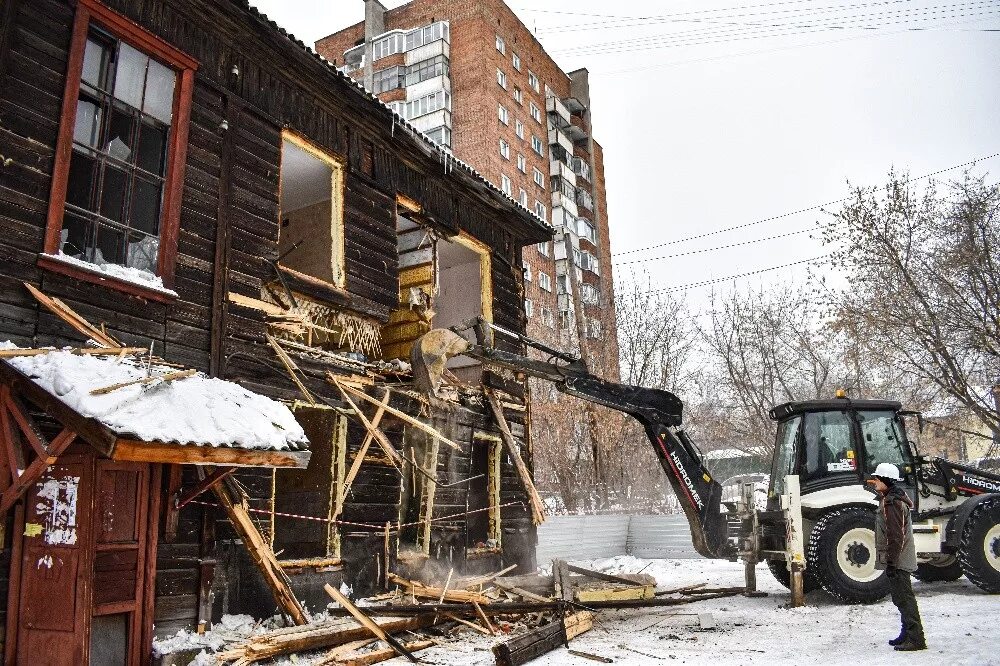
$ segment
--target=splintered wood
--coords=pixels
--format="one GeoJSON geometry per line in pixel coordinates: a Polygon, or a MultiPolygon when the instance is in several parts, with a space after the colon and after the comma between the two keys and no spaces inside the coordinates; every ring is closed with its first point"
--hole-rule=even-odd
{"type": "Polygon", "coordinates": [[[408,580],[397,575],[389,573],[389,581],[401,587],[407,595],[425,599],[430,599],[439,603],[448,602],[470,603],[475,602],[482,604],[488,604],[493,601],[481,593],[454,589],[447,590],[443,588],[429,586],[419,582],[408,580]]]}

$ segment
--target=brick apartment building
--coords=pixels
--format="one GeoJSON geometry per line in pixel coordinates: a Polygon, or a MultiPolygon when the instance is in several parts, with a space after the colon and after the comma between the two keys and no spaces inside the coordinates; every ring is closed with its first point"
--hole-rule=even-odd
{"type": "MultiPolygon", "coordinates": [[[[364,0],[366,20],[317,41],[315,50],[378,95],[401,116],[478,171],[522,205],[551,223],[557,232],[553,241],[524,249],[524,293],[528,335],[564,350],[583,351],[593,372],[617,382],[619,367],[602,148],[592,135],[588,70],[564,73],[525,26],[502,0],[415,0],[388,11],[376,0],[364,0]],[[576,280],[570,280],[564,239],[569,234],[576,280]]],[[[561,446],[565,457],[580,460],[582,452],[569,450],[587,440],[583,403],[558,395],[549,385],[532,384],[531,436],[538,453],[556,465],[561,446]]],[[[588,445],[582,459],[591,457],[588,445]]]]}

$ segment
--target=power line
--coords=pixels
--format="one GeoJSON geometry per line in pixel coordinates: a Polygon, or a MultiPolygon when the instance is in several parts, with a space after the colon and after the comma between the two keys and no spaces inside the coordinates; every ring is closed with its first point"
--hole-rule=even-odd
{"type": "MultiPolygon", "coordinates": [[[[621,256],[704,238],[777,220],[847,201],[853,197],[849,196],[840,199],[815,205],[774,216],[709,232],[686,237],[654,245],[637,248],[612,254],[612,256],[621,256]]],[[[978,158],[956,165],[925,174],[914,178],[908,179],[904,182],[914,182],[968,166],[1000,156],[1000,152],[978,158]]]]}
{"type": "Polygon", "coordinates": [[[831,256],[828,254],[789,263],[756,270],[730,276],[708,280],[641,292],[643,294],[666,293],[731,281],[740,278],[748,277],[789,267],[805,264],[810,264],[831,256]]]}
{"type": "MultiPolygon", "coordinates": [[[[790,24],[763,25],[751,30],[738,26],[726,28],[673,32],[627,40],[586,44],[554,50],[553,53],[572,55],[583,53],[598,55],[607,55],[670,48],[702,46],[732,42],[781,37],[790,37],[821,32],[848,30],[876,31],[902,24],[978,17],[993,16],[1000,12],[1000,8],[988,1],[964,5],[962,9],[944,9],[940,11],[924,11],[908,18],[895,18],[859,25],[853,25],[876,20],[872,14],[834,23],[790,24]],[[967,11],[972,9],[980,9],[983,11],[967,11]]],[[[909,27],[903,30],[923,32],[933,29],[954,27],[949,25],[909,27]]]]}

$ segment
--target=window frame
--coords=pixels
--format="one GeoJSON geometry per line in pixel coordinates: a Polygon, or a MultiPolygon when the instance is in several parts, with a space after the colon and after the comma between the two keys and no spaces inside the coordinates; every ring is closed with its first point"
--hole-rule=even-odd
{"type": "Polygon", "coordinates": [[[86,282],[106,285],[118,291],[162,302],[173,302],[177,297],[173,292],[191,110],[195,73],[200,65],[197,60],[121,15],[93,0],[78,0],[72,30],[58,133],[54,157],[43,250],[36,261],[41,268],[67,275],[86,282]],[[159,223],[159,245],[156,274],[163,283],[163,289],[139,285],[104,273],[95,265],[93,270],[73,265],[59,258],[60,237],[63,226],[77,109],[86,44],[93,23],[120,41],[167,66],[176,73],[171,126],[159,223]]]}
{"type": "Polygon", "coordinates": [[[498,104],[498,120],[506,126],[509,126],[509,112],[507,108],[502,104],[498,104]]]}
{"type": "Polygon", "coordinates": [[[498,85],[499,85],[506,90],[508,88],[507,77],[506,73],[501,69],[497,67],[497,73],[496,77],[498,85]]]}

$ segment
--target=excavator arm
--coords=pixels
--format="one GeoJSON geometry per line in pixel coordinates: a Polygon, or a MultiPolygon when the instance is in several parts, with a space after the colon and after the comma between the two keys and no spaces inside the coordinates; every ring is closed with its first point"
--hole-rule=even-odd
{"type": "Polygon", "coordinates": [[[435,329],[415,342],[411,357],[415,379],[424,390],[434,394],[440,385],[447,358],[459,354],[481,361],[487,367],[501,367],[522,376],[528,376],[552,382],[560,392],[628,414],[641,423],[671,484],[688,520],[695,549],[703,556],[711,558],[735,558],[735,550],[728,540],[727,520],[721,509],[722,488],[705,467],[701,453],[682,428],[682,401],[670,392],[609,382],[592,375],[582,360],[551,348],[539,342],[494,325],[479,317],[451,329],[435,329]],[[547,354],[549,360],[538,360],[496,348],[492,343],[494,331],[547,354]],[[459,334],[471,328],[475,330],[476,343],[471,343],[459,334]]]}

